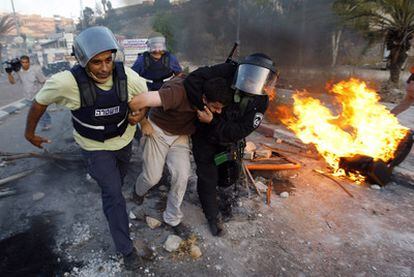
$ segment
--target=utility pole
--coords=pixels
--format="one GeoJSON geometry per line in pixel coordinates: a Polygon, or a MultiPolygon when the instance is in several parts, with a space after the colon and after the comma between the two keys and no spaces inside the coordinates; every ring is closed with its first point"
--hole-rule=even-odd
{"type": "Polygon", "coordinates": [[[237,22],[236,39],[237,44],[238,42],[237,54],[236,54],[238,58],[240,55],[240,26],[241,10],[241,0],[238,0],[238,15],[237,22]]]}
{"type": "Polygon", "coordinates": [[[24,38],[22,38],[20,32],[20,28],[17,16],[16,15],[14,4],[14,1],[12,0],[10,0],[11,2],[13,14],[13,18],[15,23],[16,32],[17,36],[16,38],[17,38],[16,42],[18,45],[18,55],[19,57],[22,53],[22,44],[25,42],[20,40],[24,38]]]}
{"type": "Polygon", "coordinates": [[[17,34],[17,36],[20,36],[20,28],[16,14],[14,5],[14,1],[12,0],[10,0],[11,2],[13,14],[14,22],[15,22],[15,26],[17,34]]]}
{"type": "Polygon", "coordinates": [[[80,17],[81,31],[84,29],[84,22],[83,7],[83,2],[84,1],[80,0],[80,17]]]}

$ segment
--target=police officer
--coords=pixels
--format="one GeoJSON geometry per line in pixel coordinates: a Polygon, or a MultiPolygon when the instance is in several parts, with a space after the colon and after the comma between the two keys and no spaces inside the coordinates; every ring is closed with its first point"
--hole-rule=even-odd
{"type": "MultiPolygon", "coordinates": [[[[124,263],[127,269],[137,269],[141,264],[141,259],[138,255],[129,234],[129,225],[125,202],[121,188],[131,154],[131,142],[133,138],[135,127],[128,124],[129,108],[129,103],[133,96],[147,90],[144,80],[130,68],[124,67],[123,63],[114,61],[119,46],[113,34],[108,28],[100,26],[86,29],[77,36],[74,41],[74,54],[78,62],[70,71],[63,71],[52,76],[36,96],[28,115],[25,134],[26,139],[35,146],[41,148],[43,143],[50,143],[48,139],[35,135],[35,129],[39,120],[49,104],[56,103],[71,109],[74,139],[81,148],[83,154],[87,161],[88,173],[96,180],[102,191],[103,210],[109,224],[109,228],[117,251],[124,255],[124,263]]],[[[144,112],[135,116],[143,118],[144,112]]]]}
{"type": "Polygon", "coordinates": [[[177,59],[174,55],[167,51],[165,37],[159,33],[153,33],[148,39],[147,43],[149,50],[140,55],[139,55],[132,68],[135,71],[142,77],[146,79],[148,88],[151,91],[159,90],[165,81],[172,79],[173,76],[176,76],[182,72],[182,69],[177,59]]]}
{"type": "MultiPolygon", "coordinates": [[[[142,77],[146,79],[148,90],[153,91],[158,91],[165,82],[180,74],[182,69],[177,59],[174,55],[167,51],[165,37],[160,33],[156,32],[149,36],[147,43],[149,50],[140,55],[139,55],[132,68],[136,72],[142,77]]],[[[149,134],[150,130],[149,126],[145,123],[140,125],[142,129],[136,128],[135,139],[140,140],[141,136],[142,136],[141,129],[144,134],[149,134]]]]}
{"type": "Polygon", "coordinates": [[[241,168],[241,159],[244,146],[244,138],[258,127],[268,106],[269,98],[264,91],[275,86],[277,80],[277,76],[273,61],[266,55],[258,53],[247,56],[240,64],[232,62],[209,67],[200,68],[189,75],[184,82],[189,98],[200,109],[199,117],[200,121],[197,126],[196,133],[192,136],[193,152],[197,168],[196,172],[198,177],[197,188],[203,211],[208,221],[211,232],[214,236],[221,236],[224,232],[219,214],[219,208],[224,216],[231,216],[231,208],[229,199],[217,199],[218,193],[217,187],[231,187],[238,179],[241,168]],[[214,77],[222,77],[227,79],[229,86],[232,86],[234,93],[234,102],[223,110],[222,114],[213,114],[205,108],[199,97],[194,97],[194,91],[199,91],[203,83],[208,79],[214,77]],[[200,122],[210,122],[208,124],[200,122]],[[223,203],[222,207],[218,206],[223,203]]]}

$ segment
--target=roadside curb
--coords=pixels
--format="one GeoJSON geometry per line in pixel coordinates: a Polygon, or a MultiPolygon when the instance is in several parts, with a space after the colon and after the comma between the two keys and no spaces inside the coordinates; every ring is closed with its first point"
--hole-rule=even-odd
{"type": "Polygon", "coordinates": [[[0,107],[0,120],[2,120],[9,116],[10,115],[24,108],[25,107],[30,105],[31,101],[28,100],[24,98],[21,98],[21,99],[7,105],[0,107]]]}

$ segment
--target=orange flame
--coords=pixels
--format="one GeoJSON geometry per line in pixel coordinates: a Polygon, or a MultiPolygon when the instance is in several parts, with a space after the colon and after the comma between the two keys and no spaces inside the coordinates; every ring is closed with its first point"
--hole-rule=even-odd
{"type": "MultiPolygon", "coordinates": [[[[396,117],[390,113],[386,107],[378,103],[379,97],[375,91],[367,87],[365,82],[353,78],[333,84],[329,92],[334,97],[335,106],[330,108],[322,104],[320,100],[307,96],[305,91],[294,94],[293,117],[284,118],[280,120],[290,129],[305,143],[313,143],[318,151],[338,176],[344,174],[343,170],[340,170],[338,165],[340,157],[351,157],[357,154],[366,155],[388,163],[393,157],[399,143],[409,130],[400,125],[396,117]],[[333,113],[331,109],[336,109],[338,113],[333,113]]],[[[354,181],[363,176],[354,176],[354,181]]]]}

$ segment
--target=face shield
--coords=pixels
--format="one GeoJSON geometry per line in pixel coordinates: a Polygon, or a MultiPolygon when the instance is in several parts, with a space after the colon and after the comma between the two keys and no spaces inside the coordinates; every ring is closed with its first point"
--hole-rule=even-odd
{"type": "Polygon", "coordinates": [[[157,52],[166,51],[166,41],[165,37],[161,36],[157,36],[159,37],[153,37],[149,38],[147,43],[150,52],[157,52]]]}
{"type": "MultiPolygon", "coordinates": [[[[97,26],[95,27],[91,27],[83,31],[77,36],[75,37],[74,42],[73,49],[75,56],[82,67],[86,67],[87,64],[90,60],[92,58],[98,54],[107,51],[113,51],[115,54],[120,48],[120,47],[115,37],[111,31],[107,28],[102,26],[97,26]]],[[[122,56],[122,51],[119,52],[117,56],[122,56]]]]}
{"type": "Polygon", "coordinates": [[[278,77],[274,72],[267,68],[260,66],[252,64],[240,64],[237,72],[234,87],[238,89],[243,92],[255,95],[265,95],[267,91],[271,91],[275,86],[277,82],[278,77]]]}

